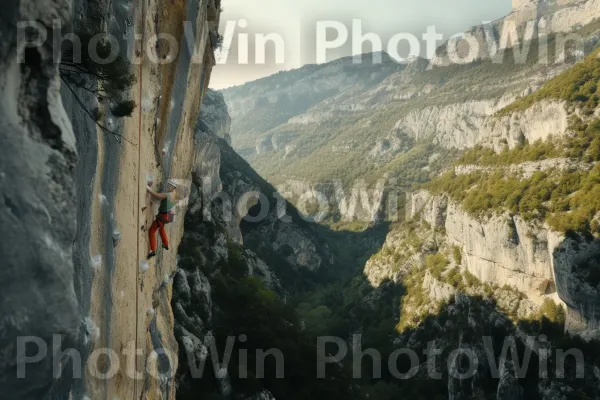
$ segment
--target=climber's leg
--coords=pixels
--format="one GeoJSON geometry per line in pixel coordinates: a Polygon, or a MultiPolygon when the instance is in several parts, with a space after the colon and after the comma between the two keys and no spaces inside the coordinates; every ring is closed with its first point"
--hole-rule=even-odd
{"type": "Polygon", "coordinates": [[[159,232],[161,237],[162,243],[162,247],[168,250],[169,248],[168,237],[165,229],[165,225],[163,222],[160,226],[159,232]]]}
{"type": "Polygon", "coordinates": [[[156,235],[156,231],[159,230],[159,222],[155,220],[152,224],[149,230],[149,237],[150,251],[148,255],[148,259],[154,256],[156,251],[157,245],[156,235]]]}

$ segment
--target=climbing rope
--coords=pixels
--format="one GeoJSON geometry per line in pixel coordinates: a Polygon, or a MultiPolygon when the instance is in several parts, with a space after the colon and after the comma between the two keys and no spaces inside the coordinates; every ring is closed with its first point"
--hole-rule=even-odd
{"type": "MultiPolygon", "coordinates": [[[[141,43],[142,48],[140,52],[139,75],[139,94],[138,105],[139,109],[138,130],[138,183],[136,207],[137,225],[137,263],[136,267],[135,302],[135,353],[137,357],[138,339],[139,313],[139,290],[140,258],[140,209],[141,163],[142,133],[142,95],[143,73],[143,64],[144,58],[143,51],[145,28],[144,17],[145,19],[145,0],[141,0],[142,5],[141,16],[142,21],[141,43]]],[[[134,388],[133,399],[137,400],[137,358],[136,356],[134,376],[134,388]]],[[[134,10],[136,5],[134,0],[134,10]]]]}

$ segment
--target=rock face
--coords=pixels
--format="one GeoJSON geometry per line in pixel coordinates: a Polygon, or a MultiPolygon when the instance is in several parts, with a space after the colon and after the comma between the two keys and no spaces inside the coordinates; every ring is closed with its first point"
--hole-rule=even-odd
{"type": "MultiPolygon", "coordinates": [[[[240,244],[244,243],[254,249],[269,243],[263,250],[275,254],[290,263],[293,268],[300,269],[305,268],[314,271],[329,264],[331,256],[329,250],[322,246],[311,231],[308,223],[303,220],[295,209],[269,184],[256,173],[225,141],[219,138],[218,132],[228,125],[229,118],[225,104],[221,102],[220,109],[212,109],[207,118],[216,122],[215,115],[220,115],[223,123],[213,123],[214,131],[197,130],[196,145],[198,149],[197,163],[195,171],[195,185],[201,198],[202,212],[209,222],[215,213],[215,207],[219,208],[219,224],[225,228],[230,238],[240,244]]],[[[199,204],[191,208],[195,211],[199,204]]],[[[207,123],[199,126],[211,125],[207,123]]]]}
{"type": "MultiPolygon", "coordinates": [[[[187,1],[185,10],[166,10],[155,0],[133,3],[127,1],[99,2],[101,25],[121,40],[119,44],[125,46],[135,31],[149,37],[167,26],[177,26],[187,19],[195,36],[194,56],[204,61],[199,69],[185,45],[172,64],[158,65],[143,53],[132,71],[138,81],[127,95],[137,102],[131,118],[116,119],[107,104],[98,123],[109,128],[116,136],[100,130],[87,114],[97,105],[82,88],[68,89],[60,84],[58,68],[52,32],[41,46],[27,48],[16,28],[19,21],[33,21],[50,28],[57,19],[65,26],[84,24],[92,7],[84,0],[69,2],[58,0],[52,2],[6,1],[0,21],[0,87],[3,91],[0,106],[1,143],[7,152],[0,160],[0,178],[5,209],[2,220],[0,322],[0,381],[6,398],[17,399],[116,399],[120,398],[175,399],[175,387],[169,372],[177,367],[177,356],[170,358],[159,352],[177,355],[170,285],[177,266],[175,250],[183,232],[183,217],[167,227],[171,250],[159,251],[157,257],[147,262],[148,229],[155,216],[157,204],[146,197],[146,184],[157,190],[168,177],[178,180],[182,192],[189,187],[195,158],[193,129],[214,61],[209,32],[218,29],[218,10],[214,0],[187,1]],[[31,336],[39,339],[27,346],[26,356],[34,356],[39,348],[48,351],[26,367],[24,379],[17,379],[17,350],[23,357],[24,348],[16,349],[16,336],[31,336]],[[103,358],[109,352],[116,357],[103,358]]],[[[183,216],[187,204],[182,200],[175,209],[183,216]]],[[[260,272],[264,267],[256,262],[253,269],[260,272]]]]}
{"type": "Polygon", "coordinates": [[[532,21],[544,20],[550,32],[567,32],[578,26],[584,25],[596,19],[600,16],[600,3],[596,0],[552,0],[548,1],[536,0],[513,0],[512,13],[507,17],[507,21],[511,21],[518,25],[532,21]]]}
{"type": "MultiPolygon", "coordinates": [[[[181,397],[196,395],[208,387],[213,378],[219,395],[226,398],[235,394],[225,366],[220,366],[220,372],[208,373],[198,380],[189,364],[190,360],[200,363],[207,362],[214,333],[220,326],[214,315],[218,314],[220,298],[210,283],[221,274],[259,278],[267,288],[275,292],[285,301],[287,294],[285,285],[298,278],[297,274],[326,268],[332,256],[288,202],[280,198],[272,199],[265,197],[275,193],[274,188],[257,175],[245,161],[241,159],[221,137],[228,134],[226,127],[230,120],[224,102],[215,107],[203,107],[196,135],[197,154],[189,205],[185,218],[185,230],[179,250],[178,269],[174,277],[172,307],[175,318],[175,336],[179,344],[180,363],[177,378],[181,397]]],[[[274,398],[268,391],[264,390],[251,399],[261,400],[274,398]]],[[[206,370],[213,367],[207,363],[206,370]]]]}
{"type": "Polygon", "coordinates": [[[541,102],[522,112],[515,113],[501,118],[492,116],[499,110],[511,102],[506,99],[497,102],[483,101],[462,103],[438,107],[429,107],[411,112],[396,124],[395,129],[396,134],[404,134],[416,140],[430,139],[444,147],[453,148],[470,148],[478,144],[490,146],[497,150],[514,147],[527,141],[532,142],[545,139],[552,135],[558,137],[562,136],[566,133],[568,124],[568,115],[563,102],[541,102]]]}
{"type": "Polygon", "coordinates": [[[586,263],[600,256],[600,244],[596,241],[568,238],[550,230],[544,226],[537,226],[526,222],[517,216],[504,215],[478,219],[474,218],[445,196],[431,196],[427,191],[418,191],[409,195],[407,201],[407,219],[416,217],[428,222],[431,226],[445,229],[445,235],[450,244],[460,247],[462,254],[462,262],[469,272],[482,281],[499,285],[507,284],[526,294],[530,300],[540,303],[546,296],[557,297],[567,305],[567,329],[586,338],[599,337],[598,325],[600,294],[598,288],[587,282],[585,273],[579,272],[586,263]]]}
{"type": "Polygon", "coordinates": [[[436,302],[443,302],[447,301],[455,296],[456,292],[455,288],[450,285],[440,281],[432,277],[431,273],[426,273],[425,278],[423,281],[422,286],[423,290],[427,291],[428,297],[432,300],[436,302]]]}
{"type": "MultiPolygon", "coordinates": [[[[233,146],[265,178],[278,185],[288,180],[304,181],[311,187],[342,177],[352,180],[381,178],[397,168],[413,179],[423,171],[408,172],[398,166],[400,157],[411,157],[411,151],[423,143],[433,143],[444,157],[455,150],[484,145],[499,150],[516,147],[522,142],[566,134],[568,122],[564,103],[557,101],[542,102],[527,110],[507,116],[497,116],[498,112],[516,100],[537,91],[545,82],[571,67],[575,59],[595,48],[600,37],[595,19],[600,17],[599,0],[575,1],[524,1],[514,5],[514,13],[488,26],[478,26],[467,32],[480,46],[479,53],[458,61],[449,59],[448,52],[449,43],[441,46],[433,60],[415,58],[393,68],[385,56],[381,68],[375,71],[367,65],[356,66],[345,60],[285,72],[222,91],[234,117],[231,134],[233,146]],[[542,48],[539,53],[530,40],[528,51],[509,51],[510,40],[500,41],[502,26],[517,22],[514,28],[522,39],[524,23],[531,16],[537,26],[529,30],[535,39],[538,33],[537,25],[548,24],[547,32],[580,32],[583,36],[583,51],[579,48],[562,62],[535,60],[533,55],[547,55],[542,48]],[[488,55],[487,46],[491,46],[492,54],[503,54],[508,58],[503,61],[488,55]],[[526,59],[510,58],[518,53],[533,56],[526,59]]],[[[555,36],[549,37],[549,53],[554,55],[555,36]]],[[[469,50],[461,41],[457,45],[459,52],[469,50]]],[[[558,55],[566,53],[559,48],[558,55]]]]}
{"type": "Polygon", "coordinates": [[[0,383],[5,396],[15,399],[39,399],[47,392],[53,382],[51,357],[42,357],[28,363],[24,355],[29,357],[52,348],[53,340],[73,341],[80,321],[73,283],[72,243],[75,232],[75,194],[72,174],[77,158],[72,128],[63,108],[59,91],[58,65],[53,62],[52,36],[40,47],[25,47],[25,39],[17,35],[17,21],[36,21],[50,27],[54,20],[68,21],[71,12],[68,1],[10,1],[3,3],[3,16],[0,22],[0,90],[2,94],[0,102],[0,143],[4,153],[0,160],[0,195],[5,209],[0,217],[2,238],[0,253],[2,264],[0,271],[0,383]],[[25,354],[23,345],[19,346],[18,337],[31,337],[25,354]],[[17,363],[26,363],[24,371],[18,375],[17,363]]]}
{"type": "Polygon", "coordinates": [[[431,61],[430,68],[437,67],[445,67],[455,64],[463,64],[475,61],[488,60],[501,54],[502,50],[512,47],[516,44],[515,35],[520,37],[519,46],[524,40],[529,41],[552,34],[563,34],[594,22],[600,15],[600,2],[596,0],[514,0],[511,13],[505,17],[481,26],[477,26],[464,33],[463,37],[452,39],[440,47],[431,61]]]}
{"type": "Polygon", "coordinates": [[[289,179],[277,187],[279,193],[288,200],[296,205],[308,221],[320,222],[332,216],[337,216],[341,220],[348,222],[357,221],[365,223],[374,223],[378,222],[387,205],[385,187],[382,181],[372,184],[359,180],[350,184],[345,184],[339,180],[314,184],[309,181],[289,179]],[[311,208],[311,204],[316,206],[311,208]]]}
{"type": "Polygon", "coordinates": [[[202,103],[198,121],[196,129],[204,132],[211,133],[220,138],[225,140],[229,144],[231,144],[230,129],[232,121],[227,110],[227,106],[222,93],[214,90],[208,89],[202,103]]]}
{"type": "Polygon", "coordinates": [[[558,296],[567,304],[566,330],[580,335],[586,339],[598,339],[600,335],[600,288],[597,282],[590,282],[588,268],[600,258],[600,245],[596,239],[592,241],[578,238],[566,238],[551,231],[549,235],[549,246],[554,249],[552,256],[552,263],[558,296]]]}
{"type": "Polygon", "coordinates": [[[500,369],[499,367],[500,381],[497,390],[497,400],[521,400],[524,398],[523,393],[523,389],[519,383],[518,378],[513,361],[509,361],[504,357],[500,359],[500,369]]]}
{"type": "Polygon", "coordinates": [[[463,251],[463,262],[469,271],[484,282],[505,283],[513,286],[532,297],[545,296],[547,287],[553,283],[553,275],[551,267],[552,249],[543,246],[548,242],[547,233],[534,230],[517,217],[500,216],[479,221],[469,215],[458,206],[445,197],[429,196],[429,192],[419,191],[410,195],[407,203],[408,209],[408,217],[412,218],[417,214],[434,227],[443,227],[450,242],[459,246],[463,251]]]}

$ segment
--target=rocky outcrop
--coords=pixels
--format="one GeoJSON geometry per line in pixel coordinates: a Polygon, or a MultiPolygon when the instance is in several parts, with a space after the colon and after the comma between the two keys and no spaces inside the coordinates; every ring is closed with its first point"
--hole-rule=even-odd
{"type": "Polygon", "coordinates": [[[540,303],[547,296],[558,298],[567,305],[567,330],[588,338],[600,336],[598,328],[600,293],[597,283],[587,283],[586,266],[600,255],[600,243],[596,240],[588,240],[581,238],[569,238],[552,231],[548,227],[523,221],[520,217],[506,214],[479,218],[474,218],[445,196],[433,196],[425,191],[418,191],[409,195],[407,201],[407,218],[420,218],[434,227],[444,228],[447,243],[460,247],[462,255],[462,263],[468,271],[482,281],[499,285],[507,284],[526,294],[530,300],[540,303]]]}
{"type": "Polygon", "coordinates": [[[476,172],[490,173],[496,171],[501,171],[507,175],[518,176],[523,179],[529,178],[538,171],[549,172],[554,170],[570,172],[575,171],[590,171],[593,167],[595,163],[588,163],[570,158],[552,158],[538,161],[529,161],[516,164],[512,164],[504,166],[487,166],[468,164],[454,166],[454,173],[457,175],[464,175],[476,172]]]}
{"type": "Polygon", "coordinates": [[[230,239],[240,244],[260,244],[271,243],[269,251],[288,262],[295,268],[305,268],[314,271],[330,263],[331,254],[319,242],[311,232],[307,224],[290,204],[280,196],[276,190],[253,171],[241,157],[234,152],[227,143],[210,133],[198,131],[196,142],[198,149],[197,163],[195,171],[196,182],[192,191],[202,199],[190,207],[195,213],[198,207],[208,222],[217,218],[219,226],[223,227],[230,239]]]}
{"type": "MultiPolygon", "coordinates": [[[[426,380],[428,385],[434,378],[438,384],[443,384],[444,396],[449,399],[482,399],[513,400],[529,398],[552,399],[565,399],[570,395],[585,392],[598,397],[600,377],[594,373],[594,356],[585,355],[577,363],[578,371],[584,375],[575,379],[574,363],[565,368],[570,371],[563,375],[558,375],[558,369],[552,366],[538,373],[536,356],[541,348],[548,351],[548,355],[554,357],[553,346],[536,324],[523,323],[516,327],[510,319],[496,307],[493,300],[458,293],[437,313],[415,328],[406,329],[393,344],[399,349],[409,348],[417,354],[432,354],[436,349],[442,360],[431,357],[419,357],[419,363],[412,363],[411,377],[415,380],[426,380]],[[449,373],[444,375],[437,369],[441,364],[449,373]]],[[[544,360],[540,360],[541,365],[547,365],[544,360]]]]}
{"type": "Polygon", "coordinates": [[[500,118],[492,118],[487,121],[478,138],[477,142],[486,145],[491,146],[498,151],[507,148],[512,148],[526,141],[532,143],[538,140],[546,140],[551,136],[557,138],[563,136],[567,133],[569,116],[567,112],[565,103],[561,101],[540,101],[524,111],[513,113],[511,115],[500,118]]]}
{"type": "Polygon", "coordinates": [[[284,260],[295,269],[307,269],[313,271],[324,268],[331,264],[331,253],[317,238],[313,233],[309,225],[300,215],[296,209],[282,197],[276,189],[265,181],[229,146],[221,140],[217,140],[221,155],[220,177],[223,187],[223,193],[232,205],[232,217],[240,227],[244,244],[257,251],[259,247],[265,252],[280,260],[276,264],[284,260]]]}
{"type": "Polygon", "coordinates": [[[381,215],[387,211],[388,201],[383,181],[369,184],[362,180],[358,180],[349,184],[344,184],[340,179],[328,182],[313,183],[307,180],[288,179],[283,183],[278,185],[277,190],[285,199],[296,205],[303,214],[303,218],[312,222],[321,222],[329,218],[334,217],[346,222],[358,221],[366,224],[375,223],[381,220],[381,215]]]}
{"type": "Polygon", "coordinates": [[[502,55],[503,50],[512,47],[516,44],[520,46],[525,42],[534,43],[537,38],[553,34],[565,35],[586,25],[592,23],[600,17],[600,1],[594,0],[513,0],[511,13],[505,17],[482,25],[476,26],[465,32],[463,36],[451,39],[440,47],[431,61],[430,68],[469,63],[475,61],[488,60],[502,55]],[[518,39],[513,36],[518,34],[518,39]]]}
{"type": "MultiPolygon", "coordinates": [[[[204,97],[199,115],[198,121],[196,126],[196,130],[212,134],[224,140],[229,144],[231,144],[230,130],[231,126],[231,118],[227,110],[227,106],[222,93],[214,90],[208,89],[204,97]]],[[[202,146],[197,147],[202,149],[202,146]]]]}
{"type": "Polygon", "coordinates": [[[500,360],[499,375],[500,377],[497,392],[496,400],[522,400],[524,397],[523,389],[519,382],[513,361],[505,359],[507,358],[503,356],[500,360]]]}
{"type": "Polygon", "coordinates": [[[413,111],[396,123],[393,133],[398,134],[404,134],[416,140],[430,139],[441,146],[449,148],[470,148],[479,144],[492,147],[497,150],[512,148],[527,141],[532,142],[545,139],[551,136],[559,137],[565,135],[568,125],[568,116],[564,102],[540,102],[522,112],[513,113],[509,116],[495,117],[495,113],[511,102],[508,98],[497,101],[482,101],[453,104],[446,106],[435,106],[413,111]]]}
{"type": "Polygon", "coordinates": [[[456,289],[452,286],[436,279],[428,272],[427,272],[423,281],[422,285],[422,289],[427,292],[429,298],[436,303],[445,302],[452,298],[456,295],[456,289]]]}
{"type": "Polygon", "coordinates": [[[549,232],[548,247],[553,249],[552,258],[552,264],[557,293],[561,300],[567,304],[567,311],[566,329],[570,332],[577,334],[586,339],[600,339],[600,286],[597,280],[590,280],[590,274],[593,269],[598,267],[598,259],[600,259],[600,242],[596,239],[573,237],[565,237],[554,232],[549,232]]]}
{"type": "Polygon", "coordinates": [[[536,0],[513,0],[513,5],[511,14],[506,17],[506,21],[510,21],[518,25],[532,21],[544,20],[547,25],[548,32],[568,32],[578,27],[589,23],[600,17],[600,3],[596,0],[552,0],[548,1],[536,0]]]}
{"type": "Polygon", "coordinates": [[[470,216],[457,205],[443,196],[430,197],[427,191],[419,191],[408,196],[408,217],[412,218],[417,214],[434,227],[444,227],[449,242],[461,247],[463,254],[463,262],[468,270],[482,281],[499,284],[508,284],[534,298],[547,294],[548,287],[553,285],[553,275],[550,262],[552,250],[544,246],[548,241],[547,232],[539,232],[517,217],[512,218],[507,216],[490,217],[480,221],[470,216]]]}
{"type": "MultiPolygon", "coordinates": [[[[178,252],[178,267],[173,280],[173,297],[171,303],[175,320],[175,336],[179,345],[180,362],[177,377],[179,394],[184,398],[201,393],[212,393],[225,398],[241,394],[231,382],[227,365],[210,365],[211,343],[217,331],[221,329],[223,298],[224,282],[228,279],[244,280],[251,277],[260,279],[266,288],[275,292],[284,303],[288,296],[287,287],[300,284],[299,277],[327,267],[331,261],[331,255],[289,203],[278,197],[271,199],[267,197],[276,194],[274,188],[261,178],[221,137],[229,132],[225,128],[229,120],[226,107],[222,103],[214,108],[204,107],[196,132],[195,148],[197,152],[188,210],[185,216],[185,230],[178,252]],[[199,376],[189,362],[206,363],[203,375],[199,376]]],[[[273,395],[268,390],[262,390],[247,399],[274,400],[273,395]]]]}
{"type": "Polygon", "coordinates": [[[4,396],[13,399],[40,399],[47,393],[53,383],[53,358],[45,356],[48,349],[52,353],[53,342],[60,340],[70,343],[74,340],[81,320],[73,284],[72,244],[75,233],[75,218],[76,202],[73,178],[73,170],[77,160],[74,134],[61,101],[58,67],[54,62],[51,34],[40,47],[26,47],[25,37],[18,35],[17,21],[35,21],[48,27],[56,20],[67,22],[70,17],[70,3],[66,1],[11,1],[3,3],[3,16],[0,20],[0,89],[2,96],[0,103],[0,145],[4,152],[0,160],[0,197],[4,207],[0,218],[2,234],[0,280],[0,382],[4,396]],[[35,357],[28,362],[26,357],[35,357]]]}

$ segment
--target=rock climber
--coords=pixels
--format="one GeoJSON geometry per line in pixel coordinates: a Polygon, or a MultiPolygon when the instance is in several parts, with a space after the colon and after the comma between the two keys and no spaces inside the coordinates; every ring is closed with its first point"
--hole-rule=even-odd
{"type": "Polygon", "coordinates": [[[177,189],[179,188],[177,184],[172,178],[168,182],[168,188],[166,193],[158,193],[153,191],[150,186],[147,186],[147,192],[153,197],[160,200],[159,212],[156,217],[149,230],[150,242],[150,251],[147,257],[149,259],[155,256],[157,247],[156,231],[159,230],[163,248],[169,251],[168,239],[165,228],[165,225],[173,221],[174,219],[174,214],[172,210],[179,200],[177,189]]]}

